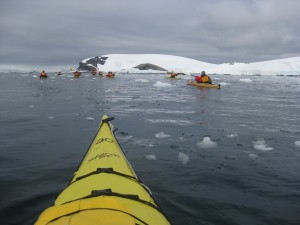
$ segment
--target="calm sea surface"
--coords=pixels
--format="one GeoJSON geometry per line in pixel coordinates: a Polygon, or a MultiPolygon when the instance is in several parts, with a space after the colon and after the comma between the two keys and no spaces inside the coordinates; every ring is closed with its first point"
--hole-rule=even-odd
{"type": "Polygon", "coordinates": [[[218,75],[212,76],[213,81],[222,85],[221,90],[211,89],[201,89],[186,85],[187,76],[180,80],[169,80],[158,74],[126,74],[118,75],[113,79],[95,77],[86,74],[76,80],[70,75],[56,76],[52,74],[47,80],[40,80],[35,74],[0,74],[0,225],[29,225],[34,223],[42,211],[53,204],[56,197],[66,186],[85,153],[96,132],[103,114],[116,117],[112,124],[119,129],[116,135],[128,159],[138,176],[152,191],[155,199],[174,225],[253,225],[257,224],[300,225],[300,77],[252,76],[240,76],[218,75]]]}

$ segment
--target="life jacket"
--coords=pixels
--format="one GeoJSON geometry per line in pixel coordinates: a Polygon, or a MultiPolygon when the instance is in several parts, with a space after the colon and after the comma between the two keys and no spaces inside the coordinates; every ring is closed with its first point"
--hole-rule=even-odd
{"type": "Polygon", "coordinates": [[[203,82],[202,81],[202,77],[200,76],[195,76],[195,81],[199,83],[203,82]]]}
{"type": "Polygon", "coordinates": [[[202,76],[202,83],[212,83],[210,77],[206,75],[202,76]]]}
{"type": "Polygon", "coordinates": [[[43,71],[40,75],[40,77],[47,77],[47,74],[44,72],[43,71]]]}

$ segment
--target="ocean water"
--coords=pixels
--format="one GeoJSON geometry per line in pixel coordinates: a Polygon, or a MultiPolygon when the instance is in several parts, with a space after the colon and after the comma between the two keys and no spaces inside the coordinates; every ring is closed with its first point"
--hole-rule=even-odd
{"type": "Polygon", "coordinates": [[[91,76],[87,74],[75,79],[70,75],[56,76],[52,73],[48,79],[41,80],[34,74],[13,74],[0,74],[0,224],[9,225],[29,225],[34,223],[42,211],[53,204],[56,197],[66,186],[85,153],[96,132],[103,114],[115,117],[112,123],[118,130],[116,135],[130,163],[141,180],[151,189],[154,197],[173,225],[218,225],[239,225],[271,224],[300,225],[300,77],[212,75],[213,81],[222,85],[221,90],[211,89],[202,89],[186,85],[187,75],[180,80],[169,80],[158,74],[121,74],[112,79],[91,76]]]}

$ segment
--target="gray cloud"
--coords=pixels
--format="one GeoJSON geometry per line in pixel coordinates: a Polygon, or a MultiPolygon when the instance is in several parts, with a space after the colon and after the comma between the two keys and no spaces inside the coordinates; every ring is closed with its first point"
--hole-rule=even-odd
{"type": "Polygon", "coordinates": [[[300,56],[300,33],[299,16],[300,0],[247,0],[243,1],[235,0],[111,0],[89,0],[85,1],[53,0],[44,1],[34,0],[20,1],[16,0],[0,1],[0,64],[11,65],[44,66],[53,66],[76,65],[82,59],[98,55],[114,53],[147,53],[168,54],[182,56],[213,63],[219,63],[231,61],[241,61],[245,62],[258,61],[297,56],[300,56]]]}

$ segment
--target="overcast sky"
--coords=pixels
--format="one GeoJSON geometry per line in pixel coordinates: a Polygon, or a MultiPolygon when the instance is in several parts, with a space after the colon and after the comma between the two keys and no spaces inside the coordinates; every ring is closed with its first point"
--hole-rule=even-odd
{"type": "Polygon", "coordinates": [[[252,62],[300,56],[300,0],[83,0],[0,0],[0,67],[20,67],[36,69],[47,67],[66,68],[70,66],[77,66],[79,61],[89,57],[118,53],[127,54],[138,54],[143,53],[176,55],[212,63],[219,63],[235,61],[244,62],[252,62]]]}

